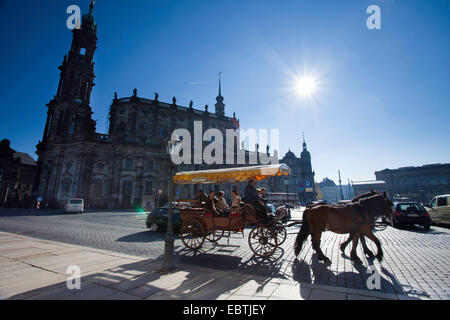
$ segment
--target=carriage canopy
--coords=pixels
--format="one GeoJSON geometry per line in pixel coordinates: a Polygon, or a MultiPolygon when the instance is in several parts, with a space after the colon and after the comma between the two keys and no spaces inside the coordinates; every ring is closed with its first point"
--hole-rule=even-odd
{"type": "Polygon", "coordinates": [[[254,179],[258,181],[265,179],[272,176],[290,175],[291,171],[288,165],[284,164],[272,164],[270,165],[266,165],[242,167],[237,167],[221,169],[208,170],[179,172],[174,177],[174,183],[179,184],[201,184],[224,183],[230,183],[239,182],[251,179],[254,179]]]}

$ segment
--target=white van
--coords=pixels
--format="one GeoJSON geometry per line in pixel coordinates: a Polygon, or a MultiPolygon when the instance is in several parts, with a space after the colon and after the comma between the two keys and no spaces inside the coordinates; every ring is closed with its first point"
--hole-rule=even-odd
{"type": "Polygon", "coordinates": [[[84,203],[83,199],[79,198],[73,198],[69,200],[65,208],[65,212],[68,213],[73,213],[71,212],[79,213],[83,213],[84,209],[84,203]]]}
{"type": "Polygon", "coordinates": [[[434,197],[430,203],[430,207],[427,210],[431,217],[433,222],[436,223],[450,223],[450,195],[441,195],[434,197]]]}

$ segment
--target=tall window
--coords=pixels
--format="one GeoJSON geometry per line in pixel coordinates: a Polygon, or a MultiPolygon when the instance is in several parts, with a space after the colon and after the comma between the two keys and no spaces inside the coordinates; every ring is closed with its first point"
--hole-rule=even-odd
{"type": "Polygon", "coordinates": [[[146,181],[145,184],[144,195],[152,195],[153,193],[153,185],[152,181],[146,181]]]}
{"type": "Polygon", "coordinates": [[[73,135],[75,131],[76,117],[75,115],[72,115],[71,123],[69,128],[69,132],[68,132],[69,134],[73,135]]]}
{"type": "Polygon", "coordinates": [[[147,171],[154,171],[154,161],[152,160],[148,160],[145,162],[145,166],[144,170],[147,171]]]}
{"type": "Polygon", "coordinates": [[[132,192],[132,182],[130,181],[124,181],[123,186],[123,194],[125,194],[130,195],[132,192]]]}
{"type": "Polygon", "coordinates": [[[133,159],[129,158],[128,158],[126,159],[125,160],[125,169],[129,170],[133,169],[133,159]]]}

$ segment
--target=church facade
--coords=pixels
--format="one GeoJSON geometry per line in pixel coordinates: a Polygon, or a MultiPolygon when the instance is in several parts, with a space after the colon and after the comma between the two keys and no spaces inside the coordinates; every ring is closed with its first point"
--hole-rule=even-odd
{"type": "Polygon", "coordinates": [[[268,192],[279,193],[295,194],[298,196],[293,199],[286,199],[290,202],[298,201],[304,203],[315,201],[317,197],[316,189],[314,181],[315,172],[312,170],[311,155],[307,149],[307,145],[304,138],[302,146],[303,150],[298,158],[290,149],[279,162],[287,164],[291,169],[291,175],[286,177],[275,177],[268,179],[267,186],[268,192]]]}
{"type": "MultiPolygon", "coordinates": [[[[80,29],[74,29],[71,48],[60,67],[60,79],[56,95],[47,105],[47,118],[42,139],[37,146],[40,181],[38,195],[52,207],[62,207],[70,198],[77,197],[84,198],[87,208],[108,208],[153,207],[167,199],[169,160],[166,147],[172,131],[176,128],[184,128],[193,133],[194,121],[202,121],[203,131],[212,128],[219,129],[225,135],[225,129],[235,129],[239,121],[234,117],[226,117],[220,85],[214,112],[209,111],[207,105],[201,110],[194,108],[192,100],[188,107],[177,105],[175,96],[171,103],[159,102],[157,92],[153,100],[139,97],[136,88],[131,96],[118,98],[116,92],[109,111],[109,133],[101,134],[96,132],[96,125],[92,118],[90,98],[94,83],[94,66],[93,62],[97,39],[97,25],[92,14],[94,4],[91,4],[89,13],[83,15],[80,29]]],[[[179,197],[190,196],[195,192],[194,186],[184,186],[177,191],[179,197]]],[[[201,169],[204,165],[180,165],[177,170],[190,170],[201,169]]]]}

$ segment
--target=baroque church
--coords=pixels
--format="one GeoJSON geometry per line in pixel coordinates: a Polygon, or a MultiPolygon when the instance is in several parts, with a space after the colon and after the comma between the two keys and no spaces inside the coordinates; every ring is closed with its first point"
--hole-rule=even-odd
{"type": "MultiPolygon", "coordinates": [[[[93,16],[93,2],[88,13],[83,15],[80,28],[72,30],[73,36],[70,50],[59,67],[60,77],[56,94],[47,105],[47,117],[43,135],[37,146],[39,187],[37,194],[51,207],[63,207],[71,197],[84,198],[86,208],[96,208],[109,209],[139,207],[149,209],[167,202],[169,167],[169,157],[166,149],[167,143],[174,129],[185,128],[193,135],[194,129],[194,121],[201,121],[203,133],[210,128],[219,129],[225,138],[227,129],[235,130],[234,145],[235,156],[245,148],[239,145],[239,121],[233,113],[233,117],[225,116],[225,106],[219,78],[219,93],[216,100],[214,113],[208,109],[208,104],[201,110],[193,107],[192,100],[188,107],[177,105],[175,96],[170,103],[159,101],[157,92],[153,99],[140,98],[136,88],[131,96],[119,98],[116,92],[109,111],[109,130],[107,134],[97,133],[90,102],[91,93],[94,86],[94,57],[97,39],[97,25],[93,16]]],[[[176,198],[181,199],[191,198],[199,188],[196,184],[176,187],[176,198]]],[[[204,164],[184,164],[177,166],[177,171],[208,169],[226,167],[221,164],[208,165],[204,164]]],[[[210,189],[223,190],[229,195],[234,186],[228,185],[205,186],[205,191],[210,189]]],[[[253,152],[245,151],[246,161],[251,158],[253,152]]],[[[270,157],[268,147],[264,154],[270,157]]],[[[276,150],[272,158],[278,159],[276,150]]],[[[258,145],[256,151],[259,160],[258,145]]],[[[297,178],[303,177],[299,172],[297,178]]],[[[275,186],[280,184],[274,181],[275,186]]]]}
{"type": "MultiPolygon", "coordinates": [[[[133,206],[154,206],[156,202],[167,196],[168,174],[168,158],[166,147],[172,131],[176,128],[185,128],[193,132],[194,121],[202,121],[203,130],[210,128],[217,128],[223,132],[227,129],[232,129],[239,123],[234,114],[233,118],[226,116],[219,81],[219,94],[216,99],[215,111],[211,112],[206,104],[204,110],[195,109],[191,100],[189,107],[177,105],[175,96],[171,103],[159,102],[157,92],[153,100],[139,97],[135,88],[131,97],[118,98],[115,92],[109,114],[109,134],[97,133],[90,102],[91,93],[94,86],[94,56],[97,39],[97,27],[93,15],[93,4],[91,3],[89,13],[83,15],[80,29],[73,29],[73,39],[69,53],[64,58],[60,69],[60,79],[56,95],[47,105],[47,118],[42,139],[37,146],[38,163],[40,168],[40,180],[38,194],[50,206],[61,207],[72,197],[84,198],[88,208],[129,208],[133,206]]],[[[195,170],[204,166],[183,166],[182,170],[195,170]]],[[[187,195],[193,194],[194,190],[184,190],[187,195]]]]}
{"type": "Polygon", "coordinates": [[[290,194],[296,194],[297,196],[296,200],[303,203],[315,201],[317,197],[314,181],[315,172],[312,170],[311,155],[307,149],[307,145],[303,137],[302,151],[299,158],[290,149],[280,161],[278,162],[287,164],[291,170],[291,175],[284,177],[274,177],[269,180],[267,187],[270,192],[276,192],[281,193],[286,192],[290,194]]]}

